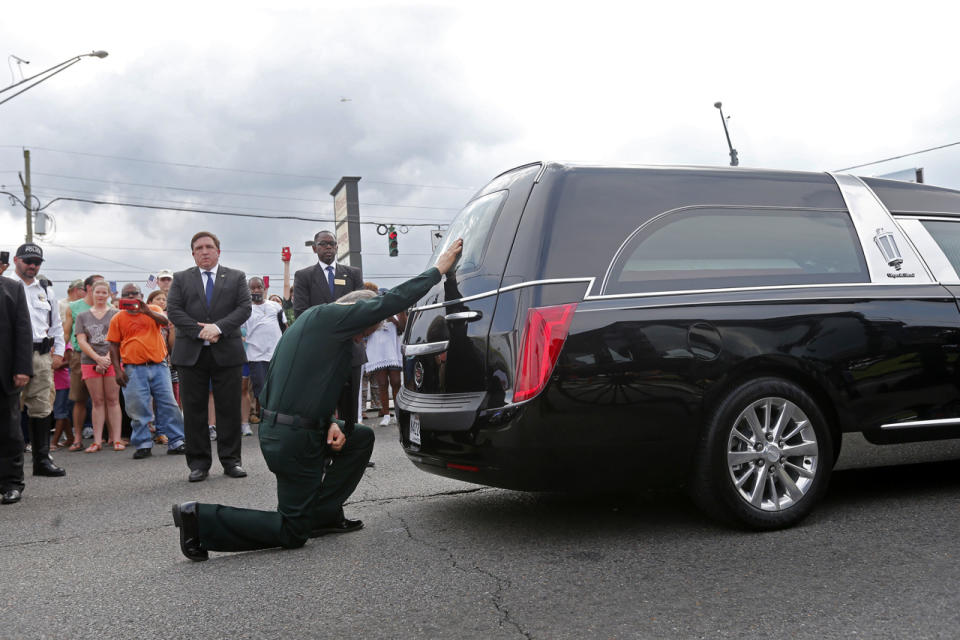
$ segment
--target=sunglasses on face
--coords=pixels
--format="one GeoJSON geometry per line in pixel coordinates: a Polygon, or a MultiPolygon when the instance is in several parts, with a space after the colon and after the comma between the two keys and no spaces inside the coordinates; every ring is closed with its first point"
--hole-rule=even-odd
{"type": "Polygon", "coordinates": [[[40,266],[44,260],[37,258],[25,258],[20,260],[24,263],[31,266],[40,266]]]}
{"type": "Polygon", "coordinates": [[[123,293],[121,297],[126,298],[135,298],[140,296],[142,294],[138,291],[129,291],[131,292],[127,292],[123,293]]]}

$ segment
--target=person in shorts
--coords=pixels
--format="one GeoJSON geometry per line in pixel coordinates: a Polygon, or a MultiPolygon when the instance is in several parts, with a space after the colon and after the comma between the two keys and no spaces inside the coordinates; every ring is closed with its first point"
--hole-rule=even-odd
{"type": "Polygon", "coordinates": [[[98,281],[93,285],[94,307],[78,315],[74,324],[74,331],[82,351],[81,363],[83,380],[87,387],[92,401],[92,417],[94,442],[86,450],[87,454],[101,451],[104,421],[109,425],[109,442],[115,451],[122,451],[126,447],[121,441],[121,429],[122,423],[119,394],[115,370],[110,359],[107,335],[112,319],[119,311],[109,305],[110,291],[108,283],[104,281],[98,281]]]}
{"type": "Polygon", "coordinates": [[[64,365],[54,371],[54,386],[55,390],[54,413],[55,426],[50,446],[51,451],[72,445],[74,436],[71,426],[71,415],[74,403],[69,399],[70,381],[70,373],[66,363],[69,359],[71,349],[68,343],[65,353],[64,365]],[[60,438],[64,438],[62,444],[60,438]]]}
{"type": "Polygon", "coordinates": [[[96,282],[104,280],[103,276],[95,274],[89,276],[83,281],[83,285],[85,293],[83,297],[69,303],[63,320],[64,336],[69,335],[69,344],[71,348],[69,364],[70,372],[70,387],[69,400],[74,402],[72,414],[73,420],[73,444],[69,447],[69,451],[80,451],[84,449],[82,439],[83,426],[87,418],[87,403],[90,397],[86,384],[83,382],[81,361],[82,353],[76,339],[76,333],[74,329],[74,323],[78,315],[90,309],[93,305],[93,286],[96,282]]]}

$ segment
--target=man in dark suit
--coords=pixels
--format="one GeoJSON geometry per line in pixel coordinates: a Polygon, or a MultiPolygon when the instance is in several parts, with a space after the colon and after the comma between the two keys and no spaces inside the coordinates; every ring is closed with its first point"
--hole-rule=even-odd
{"type": "Polygon", "coordinates": [[[191,470],[189,481],[196,482],[206,479],[212,462],[211,445],[207,421],[208,392],[212,388],[216,414],[218,456],[226,474],[237,479],[247,475],[241,465],[241,369],[246,359],[240,328],[251,314],[251,299],[244,272],[219,265],[220,245],[218,238],[210,232],[200,231],[191,239],[191,250],[197,266],[175,274],[168,296],[167,316],[177,330],[171,361],[179,372],[181,401],[183,406],[187,464],[191,470]]]}
{"type": "MultiPolygon", "coordinates": [[[[300,315],[312,306],[332,303],[348,293],[363,288],[363,277],[360,269],[340,264],[336,260],[337,242],[332,232],[323,230],[315,234],[313,248],[318,257],[318,264],[295,272],[293,301],[295,317],[300,315]]],[[[362,366],[367,361],[365,347],[362,342],[355,342],[352,347],[352,363],[350,379],[344,384],[337,406],[338,417],[351,425],[359,421],[358,411],[362,366]]]]}
{"type": "Polygon", "coordinates": [[[20,426],[19,393],[33,375],[33,338],[31,321],[23,288],[20,283],[0,276],[0,495],[0,504],[11,504],[19,501],[24,487],[24,441],[20,426]]]}

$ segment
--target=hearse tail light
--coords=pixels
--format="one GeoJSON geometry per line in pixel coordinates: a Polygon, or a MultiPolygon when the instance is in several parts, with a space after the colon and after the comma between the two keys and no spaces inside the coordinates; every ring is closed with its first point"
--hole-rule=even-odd
{"type": "Polygon", "coordinates": [[[903,259],[896,242],[894,235],[890,232],[885,232],[882,228],[877,230],[874,240],[881,252],[888,265],[900,271],[903,259]]]}
{"type": "Polygon", "coordinates": [[[556,363],[569,330],[577,303],[556,306],[532,308],[528,311],[522,337],[516,371],[513,402],[519,402],[532,398],[543,389],[556,363]]]}

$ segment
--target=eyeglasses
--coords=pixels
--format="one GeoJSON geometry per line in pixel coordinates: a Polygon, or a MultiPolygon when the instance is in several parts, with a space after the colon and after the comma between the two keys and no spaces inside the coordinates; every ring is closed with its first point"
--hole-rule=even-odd
{"type": "Polygon", "coordinates": [[[318,246],[327,247],[333,247],[337,246],[337,242],[333,241],[321,241],[314,243],[318,246]]]}
{"type": "Polygon", "coordinates": [[[39,266],[42,264],[43,260],[39,258],[21,258],[22,262],[28,265],[35,266],[39,266]]]}

